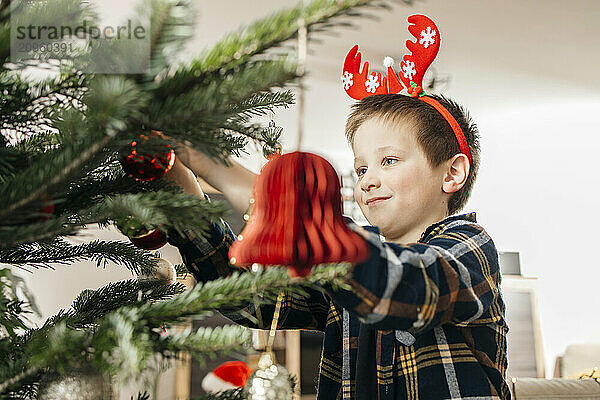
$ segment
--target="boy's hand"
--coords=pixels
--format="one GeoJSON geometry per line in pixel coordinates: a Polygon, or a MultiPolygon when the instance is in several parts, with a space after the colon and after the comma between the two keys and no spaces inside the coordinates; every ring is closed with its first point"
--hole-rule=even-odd
{"type": "Polygon", "coordinates": [[[192,160],[195,156],[197,159],[198,155],[193,153],[200,153],[192,147],[190,141],[185,141],[183,142],[179,142],[177,148],[177,155],[181,161],[187,168],[191,169],[190,167],[192,164],[192,160]]]}
{"type": "Polygon", "coordinates": [[[175,162],[172,168],[164,177],[165,179],[170,180],[177,184],[183,188],[184,192],[195,195],[201,199],[204,199],[204,194],[197,179],[193,172],[182,163],[180,159],[176,156],[175,162]]]}
{"type": "MultiPolygon", "coordinates": [[[[182,186],[188,193],[190,189],[197,193],[200,185],[196,182],[198,189],[189,186],[193,184],[186,175],[181,171],[184,169],[191,172],[188,174],[199,176],[204,179],[207,183],[222,193],[232,206],[239,212],[243,214],[249,207],[249,201],[251,197],[255,180],[257,175],[253,173],[231,159],[229,161],[229,166],[213,160],[208,156],[200,151],[193,148],[190,143],[186,142],[178,142],[176,153],[176,160],[179,160],[179,174],[174,173],[174,180],[182,186]],[[188,186],[183,185],[185,180],[188,186]]],[[[162,138],[177,142],[177,141],[161,133],[162,138]]]]}
{"type": "Polygon", "coordinates": [[[185,167],[191,170],[191,168],[189,168],[191,156],[190,153],[195,150],[191,147],[191,143],[189,141],[185,141],[181,142],[174,139],[175,138],[170,137],[159,131],[152,131],[158,136],[165,140],[177,143],[176,155],[179,159],[183,165],[185,167]]]}

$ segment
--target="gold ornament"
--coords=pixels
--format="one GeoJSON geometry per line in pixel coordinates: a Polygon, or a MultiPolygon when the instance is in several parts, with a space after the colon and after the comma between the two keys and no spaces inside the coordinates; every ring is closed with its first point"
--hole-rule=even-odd
{"type": "Polygon", "coordinates": [[[42,383],[39,392],[39,400],[114,400],[116,398],[109,380],[100,374],[90,371],[85,372],[75,372],[60,376],[55,380],[42,383]]]}
{"type": "Polygon", "coordinates": [[[170,262],[166,260],[161,258],[157,258],[157,265],[153,272],[149,274],[140,274],[137,279],[142,280],[159,281],[162,283],[169,285],[176,283],[177,277],[177,273],[175,268],[170,262]]]}

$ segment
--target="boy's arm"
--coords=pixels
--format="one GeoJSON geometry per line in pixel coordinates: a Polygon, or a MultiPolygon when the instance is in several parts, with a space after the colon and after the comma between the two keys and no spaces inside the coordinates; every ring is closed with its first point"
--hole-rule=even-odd
{"type": "Polygon", "coordinates": [[[378,329],[403,330],[416,335],[445,323],[451,323],[462,326],[495,322],[502,318],[500,307],[492,307],[499,295],[500,275],[497,252],[493,241],[480,226],[468,221],[459,220],[451,223],[443,233],[436,236],[427,243],[419,243],[408,245],[381,242],[378,234],[369,231],[367,241],[371,250],[369,259],[353,267],[348,279],[353,291],[330,291],[334,302],[357,314],[362,322],[372,324],[378,329]]]}
{"type": "MultiPolygon", "coordinates": [[[[228,225],[224,223],[224,228],[213,222],[205,239],[196,236],[185,230],[182,235],[171,229],[167,234],[168,242],[179,249],[183,262],[198,282],[204,282],[231,274],[236,269],[229,265],[227,257],[228,248],[236,238],[228,225]]],[[[182,187],[185,192],[203,199],[209,200],[202,190],[193,172],[182,163],[177,156],[173,167],[163,178],[172,181],[182,187]]]]}
{"type": "Polygon", "coordinates": [[[252,195],[253,187],[257,175],[245,168],[241,165],[228,157],[229,166],[214,160],[203,153],[183,144],[178,149],[177,155],[181,161],[194,175],[202,177],[207,183],[222,193],[235,210],[243,214],[248,208],[250,199],[252,195]]]}

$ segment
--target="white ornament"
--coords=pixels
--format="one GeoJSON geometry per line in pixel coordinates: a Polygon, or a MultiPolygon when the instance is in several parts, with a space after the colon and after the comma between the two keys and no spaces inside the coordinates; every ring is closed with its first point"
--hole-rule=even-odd
{"type": "Polygon", "coordinates": [[[383,61],[383,63],[384,67],[388,68],[394,65],[394,59],[392,57],[386,56],[383,61]]]}
{"type": "Polygon", "coordinates": [[[437,33],[434,29],[433,31],[429,25],[425,30],[421,31],[420,35],[421,37],[419,41],[420,44],[422,44],[424,48],[428,48],[430,44],[431,45],[435,44],[435,37],[437,33]]]}
{"type": "Polygon", "coordinates": [[[376,89],[378,88],[380,84],[377,78],[376,73],[374,73],[368,77],[367,81],[365,81],[366,91],[371,93],[375,93],[376,89]]]}
{"type": "Polygon", "coordinates": [[[412,79],[415,74],[416,76],[415,63],[409,60],[407,60],[402,67],[403,74],[405,78],[410,79],[412,79]]]}
{"type": "Polygon", "coordinates": [[[348,90],[353,84],[353,78],[352,74],[345,70],[341,78],[343,85],[345,90],[348,90]]]}
{"type": "Polygon", "coordinates": [[[156,268],[153,270],[146,273],[140,273],[138,279],[142,281],[159,281],[164,284],[173,285],[177,280],[177,273],[175,267],[167,260],[158,257],[157,261],[156,268]]]}
{"type": "Polygon", "coordinates": [[[82,371],[74,372],[68,372],[67,374],[58,376],[51,381],[42,380],[38,389],[38,395],[36,398],[42,400],[111,400],[119,398],[114,392],[109,378],[88,368],[84,368],[82,371]]]}
{"type": "Polygon", "coordinates": [[[292,400],[293,396],[293,391],[290,382],[290,377],[288,372],[283,366],[276,364],[273,358],[269,353],[265,353],[261,357],[258,363],[258,367],[249,377],[243,390],[244,398],[248,400],[292,400]]]}

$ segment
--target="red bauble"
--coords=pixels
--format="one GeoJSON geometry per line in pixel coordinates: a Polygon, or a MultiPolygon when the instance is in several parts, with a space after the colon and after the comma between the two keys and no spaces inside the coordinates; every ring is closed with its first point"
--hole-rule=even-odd
{"type": "Polygon", "coordinates": [[[36,219],[36,222],[44,222],[49,220],[54,211],[54,205],[51,198],[46,194],[45,193],[41,195],[40,196],[40,200],[44,206],[44,207],[39,210],[39,212],[43,215],[36,219]]]}
{"type": "Polygon", "coordinates": [[[167,242],[167,237],[162,231],[158,229],[154,229],[142,235],[134,237],[129,237],[130,240],[136,247],[147,250],[155,250],[164,246],[167,242]]]}
{"type": "Polygon", "coordinates": [[[254,263],[265,265],[284,265],[290,267],[290,274],[294,276],[305,276],[309,274],[312,266],[324,263],[349,262],[356,263],[366,259],[369,251],[365,240],[347,226],[343,219],[339,177],[330,163],[323,158],[314,154],[301,152],[294,152],[272,158],[263,169],[255,184],[255,202],[251,218],[238,239],[230,248],[229,256],[233,265],[248,266],[254,263]]]}
{"type": "Polygon", "coordinates": [[[138,180],[145,181],[152,181],[163,176],[173,167],[175,160],[175,151],[168,145],[162,146],[158,153],[151,153],[143,149],[145,143],[153,136],[160,136],[160,132],[156,131],[152,131],[150,135],[140,135],[140,139],[132,142],[127,154],[121,161],[122,166],[125,172],[130,176],[138,180]]]}

